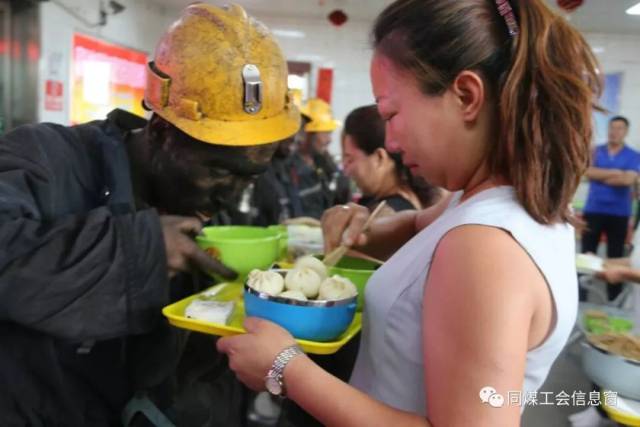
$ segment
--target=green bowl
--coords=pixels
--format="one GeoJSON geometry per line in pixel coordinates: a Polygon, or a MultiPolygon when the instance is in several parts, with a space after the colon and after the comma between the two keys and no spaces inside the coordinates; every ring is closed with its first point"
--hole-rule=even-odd
{"type": "Polygon", "coordinates": [[[201,248],[211,253],[224,264],[238,273],[237,281],[243,282],[251,270],[256,269],[266,270],[277,260],[279,255],[281,232],[277,230],[262,227],[242,226],[215,226],[213,227],[205,227],[202,231],[202,235],[196,237],[196,241],[201,248]]]}
{"type": "Polygon", "coordinates": [[[283,260],[287,259],[288,255],[288,237],[287,226],[283,225],[272,225],[267,227],[268,230],[272,230],[277,232],[280,234],[279,243],[279,253],[278,260],[283,260]]]}
{"type": "Polygon", "coordinates": [[[371,276],[378,267],[376,263],[358,258],[344,256],[335,266],[330,268],[328,272],[330,276],[336,274],[349,279],[357,287],[358,291],[357,311],[362,311],[364,302],[364,296],[366,284],[371,276]]]}

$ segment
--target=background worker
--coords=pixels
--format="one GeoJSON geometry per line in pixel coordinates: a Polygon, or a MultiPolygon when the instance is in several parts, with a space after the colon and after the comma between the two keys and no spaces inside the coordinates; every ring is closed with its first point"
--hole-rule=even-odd
{"type": "Polygon", "coordinates": [[[326,209],[334,205],[348,202],[351,196],[348,179],[341,172],[329,153],[328,148],[331,141],[331,132],[337,129],[340,124],[332,115],[331,107],[323,99],[315,98],[309,100],[301,110],[302,115],[311,119],[304,127],[304,136],[299,142],[291,162],[291,173],[295,184],[298,188],[302,206],[302,215],[319,219],[326,209]]]}
{"type": "MultiPolygon", "coordinates": [[[[632,192],[640,171],[640,153],[628,146],[625,141],[629,128],[629,121],[625,117],[615,116],[610,119],[609,123],[607,143],[597,146],[593,155],[592,163],[585,175],[589,180],[589,191],[583,215],[586,226],[582,234],[582,253],[591,252],[596,254],[602,234],[606,235],[607,258],[620,258],[624,256],[625,244],[629,229],[629,223],[632,212],[632,192]]],[[[622,290],[622,286],[607,286],[608,298],[613,301],[622,290]]],[[[581,290],[580,299],[586,300],[585,291],[581,290]]]]}

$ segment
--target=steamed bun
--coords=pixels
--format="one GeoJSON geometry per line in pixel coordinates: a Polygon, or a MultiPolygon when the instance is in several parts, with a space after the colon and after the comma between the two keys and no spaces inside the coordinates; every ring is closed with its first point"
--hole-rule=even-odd
{"type": "Polygon", "coordinates": [[[301,291],[297,290],[287,290],[289,291],[285,291],[278,295],[280,297],[285,297],[287,298],[301,300],[305,301],[308,299],[307,298],[301,291]]]}
{"type": "Polygon", "coordinates": [[[301,268],[295,268],[289,271],[286,276],[284,282],[287,290],[296,290],[300,291],[308,298],[315,298],[318,294],[319,289],[322,279],[315,270],[308,267],[303,267],[301,268]]]}
{"type": "Polygon", "coordinates": [[[318,300],[338,300],[356,296],[358,292],[354,284],[348,279],[338,275],[335,275],[326,279],[320,284],[318,300]]]}
{"type": "Polygon", "coordinates": [[[315,257],[310,255],[308,256],[304,256],[297,259],[294,264],[294,269],[304,268],[305,267],[313,269],[320,277],[323,281],[327,276],[327,271],[326,267],[322,261],[315,257]]]}
{"type": "Polygon", "coordinates": [[[248,286],[260,292],[275,296],[281,293],[284,288],[284,279],[279,273],[272,271],[262,271],[255,269],[249,273],[247,281],[248,286]]]}

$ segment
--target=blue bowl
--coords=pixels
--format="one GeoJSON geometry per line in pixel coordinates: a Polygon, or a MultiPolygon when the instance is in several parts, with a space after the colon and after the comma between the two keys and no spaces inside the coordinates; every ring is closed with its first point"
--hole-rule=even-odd
{"type": "Polygon", "coordinates": [[[356,310],[357,296],[341,300],[323,301],[308,300],[304,301],[283,297],[272,296],[255,290],[245,284],[244,297],[245,313],[249,316],[259,317],[273,322],[288,330],[295,338],[313,341],[323,342],[334,341],[345,332],[353,320],[356,310]]]}

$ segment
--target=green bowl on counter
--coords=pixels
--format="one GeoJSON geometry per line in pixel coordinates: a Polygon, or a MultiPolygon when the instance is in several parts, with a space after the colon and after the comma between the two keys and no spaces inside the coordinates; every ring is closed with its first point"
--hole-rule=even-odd
{"type": "Polygon", "coordinates": [[[345,256],[333,267],[330,268],[328,272],[330,276],[337,274],[350,280],[357,287],[358,291],[357,311],[362,311],[364,303],[364,295],[367,282],[379,265],[373,262],[358,258],[345,256]]]}
{"type": "Polygon", "coordinates": [[[281,231],[264,227],[244,226],[213,226],[203,228],[201,235],[196,237],[196,241],[199,247],[239,274],[236,281],[243,282],[251,270],[256,269],[266,270],[278,259],[280,252],[281,231]]]}

